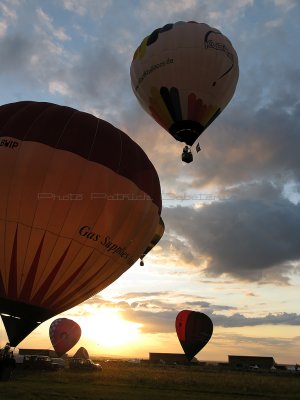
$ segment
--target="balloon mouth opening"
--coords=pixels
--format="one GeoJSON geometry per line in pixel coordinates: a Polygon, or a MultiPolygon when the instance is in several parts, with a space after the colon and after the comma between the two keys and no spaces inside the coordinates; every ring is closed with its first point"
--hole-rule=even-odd
{"type": "Polygon", "coordinates": [[[33,304],[28,304],[24,301],[20,300],[14,300],[11,298],[5,298],[0,295],[0,314],[8,315],[17,319],[24,319],[28,320],[33,321],[38,324],[54,316],[57,312],[51,310],[44,307],[33,304]]]}
{"type": "Polygon", "coordinates": [[[2,320],[8,337],[12,347],[15,347],[36,328],[37,328],[40,323],[54,316],[55,313],[48,309],[34,305],[24,303],[20,300],[14,300],[5,298],[0,296],[0,311],[2,320]]]}
{"type": "Polygon", "coordinates": [[[204,126],[199,123],[195,121],[187,120],[180,120],[182,121],[177,121],[173,123],[169,129],[170,134],[177,140],[181,142],[183,142],[190,146],[192,146],[197,139],[205,129],[204,126]]]}

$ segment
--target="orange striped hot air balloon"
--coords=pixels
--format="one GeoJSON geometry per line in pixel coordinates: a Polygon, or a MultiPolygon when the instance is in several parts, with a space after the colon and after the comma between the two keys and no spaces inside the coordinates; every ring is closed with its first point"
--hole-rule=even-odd
{"type": "Polygon", "coordinates": [[[157,228],[153,237],[147,247],[144,251],[140,258],[141,259],[140,264],[142,266],[144,266],[144,262],[143,260],[146,255],[153,249],[160,240],[164,234],[165,226],[163,221],[162,218],[160,218],[157,228]]]}
{"type": "Polygon", "coordinates": [[[141,256],[155,234],[160,219],[161,205],[161,195],[159,179],[156,170],[142,149],[124,133],[107,122],[91,115],[68,107],[44,102],[24,101],[0,106],[0,166],[2,173],[0,199],[0,311],[11,345],[15,346],[40,323],[86,300],[112,283],[132,265],[141,256]]]}
{"type": "MultiPolygon", "coordinates": [[[[177,140],[191,146],[203,132],[223,110],[231,99],[235,91],[239,75],[238,58],[236,52],[229,39],[218,30],[204,23],[178,21],[154,30],[149,36],[145,37],[135,52],[131,65],[130,72],[133,92],[144,109],[150,115],[177,140]]],[[[182,154],[187,156],[183,161],[190,162],[189,158],[190,150],[182,154]]]]}

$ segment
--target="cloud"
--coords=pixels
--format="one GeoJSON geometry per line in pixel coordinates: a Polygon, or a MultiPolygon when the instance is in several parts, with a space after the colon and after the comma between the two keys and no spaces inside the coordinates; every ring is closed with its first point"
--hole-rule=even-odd
{"type": "Polygon", "coordinates": [[[286,356],[286,349],[291,349],[299,347],[300,337],[298,336],[289,338],[283,337],[276,337],[251,336],[240,334],[224,332],[226,333],[219,333],[214,333],[213,341],[215,345],[219,347],[226,347],[231,346],[235,348],[235,353],[241,353],[241,355],[245,355],[244,344],[250,344],[254,347],[249,351],[253,354],[261,354],[261,350],[265,350],[266,346],[271,349],[271,354],[275,354],[274,348],[277,347],[276,354],[276,358],[279,353],[283,353],[281,355],[286,356]]]}
{"type": "MultiPolygon", "coordinates": [[[[227,201],[216,202],[199,209],[194,209],[187,207],[177,207],[164,209],[164,219],[168,232],[173,232],[186,240],[178,245],[178,241],[175,243],[177,250],[182,252],[182,259],[186,258],[186,242],[194,260],[206,257],[208,261],[205,273],[209,276],[220,276],[226,273],[239,279],[257,281],[269,281],[287,283],[287,276],[289,272],[289,268],[293,268],[292,261],[300,261],[300,246],[298,233],[300,229],[300,205],[295,205],[287,200],[282,199],[268,203],[261,200],[231,199],[227,201]]],[[[200,266],[195,262],[195,267],[200,266]]]]}
{"type": "Polygon", "coordinates": [[[63,0],[63,5],[66,10],[73,12],[81,16],[83,16],[85,15],[87,11],[87,7],[88,3],[87,0],[63,0]]]}
{"type": "Polygon", "coordinates": [[[4,21],[0,21],[0,39],[5,36],[7,28],[7,23],[4,21]]]}
{"type": "MultiPolygon", "coordinates": [[[[111,300],[106,300],[97,295],[83,303],[85,305],[109,308],[118,308],[123,318],[128,321],[138,323],[143,325],[142,332],[147,333],[165,333],[174,332],[174,326],[177,314],[181,310],[188,309],[205,313],[211,318],[215,327],[224,327],[228,328],[241,327],[272,325],[300,326],[300,315],[296,313],[280,312],[269,313],[262,316],[246,316],[239,312],[235,312],[237,308],[229,305],[215,304],[211,302],[202,300],[194,296],[185,293],[167,292],[131,292],[118,297],[119,301],[111,300]],[[183,303],[179,302],[182,296],[183,303]]],[[[80,314],[88,315],[93,314],[92,309],[88,308],[80,311],[80,314]]]]}
{"type": "Polygon", "coordinates": [[[253,5],[253,0],[233,0],[229,3],[225,1],[220,1],[217,6],[209,0],[203,0],[201,3],[201,7],[199,7],[199,2],[195,0],[191,0],[175,3],[171,0],[153,0],[150,2],[144,3],[142,7],[135,12],[148,28],[153,18],[156,22],[156,25],[152,25],[152,31],[147,32],[149,34],[155,29],[168,23],[173,23],[179,21],[194,21],[207,23],[216,28],[231,30],[233,26],[245,13],[247,9],[253,5]]]}
{"type": "MultiPolygon", "coordinates": [[[[228,328],[273,325],[300,326],[300,315],[295,313],[285,313],[271,314],[271,313],[261,317],[247,317],[240,313],[235,313],[229,316],[220,314],[216,306],[212,305],[211,306],[210,310],[201,310],[210,317],[215,327],[224,327],[228,328]]],[[[147,333],[170,333],[175,331],[174,326],[178,310],[158,311],[150,307],[147,309],[137,309],[129,307],[121,313],[126,320],[133,322],[138,323],[143,325],[142,332],[147,333]]]]}
{"type": "Polygon", "coordinates": [[[103,108],[116,108],[122,103],[117,100],[122,96],[122,91],[126,82],[124,84],[124,77],[127,72],[118,55],[109,47],[98,41],[92,46],[83,51],[78,61],[69,72],[71,76],[65,76],[73,90],[74,95],[82,96],[90,102],[94,102],[97,100],[98,104],[103,104],[103,108]]]}
{"type": "Polygon", "coordinates": [[[52,94],[59,93],[64,96],[71,96],[71,92],[67,84],[63,81],[53,80],[54,81],[50,81],[48,85],[49,91],[52,94]]]}
{"type": "Polygon", "coordinates": [[[20,79],[19,75],[24,76],[26,69],[30,64],[31,56],[33,53],[33,47],[31,42],[28,38],[18,35],[14,35],[5,38],[5,41],[2,42],[0,47],[1,67],[1,75],[17,74],[18,78],[20,79]]]}
{"type": "Polygon", "coordinates": [[[249,291],[250,292],[246,292],[245,295],[248,297],[256,297],[256,293],[255,295],[254,293],[249,291]]]}
{"type": "Polygon", "coordinates": [[[108,7],[109,8],[112,4],[112,0],[103,0],[99,1],[89,0],[63,0],[63,7],[67,10],[76,14],[82,17],[88,14],[95,18],[102,18],[105,13],[108,7]]]}
{"type": "Polygon", "coordinates": [[[45,13],[41,7],[38,7],[36,11],[37,16],[40,23],[43,27],[47,28],[47,31],[57,39],[61,41],[66,41],[72,39],[65,33],[65,29],[61,27],[60,28],[56,28],[53,23],[53,19],[48,15],[45,13]]]}
{"type": "Polygon", "coordinates": [[[300,315],[295,313],[291,313],[281,312],[283,313],[273,314],[270,313],[265,316],[261,317],[246,317],[239,313],[234,314],[230,316],[219,315],[211,315],[213,321],[217,326],[230,327],[244,327],[248,326],[271,325],[279,325],[300,326],[300,315]]]}
{"type": "Polygon", "coordinates": [[[266,28],[267,28],[271,29],[280,27],[283,23],[282,19],[278,18],[276,19],[274,19],[266,22],[265,24],[266,28]]]}
{"type": "MultiPolygon", "coordinates": [[[[63,72],[68,69],[73,56],[70,52],[66,51],[61,43],[56,41],[49,36],[39,25],[35,25],[33,31],[24,35],[20,32],[6,35],[5,40],[1,43],[0,50],[0,56],[2,61],[0,73],[3,87],[6,89],[6,96],[13,96],[16,89],[21,99],[33,100],[37,92],[40,98],[41,93],[48,92],[48,86],[52,91],[54,87],[49,84],[53,81],[57,82],[59,78],[63,79],[63,72]]],[[[42,95],[45,102],[50,98],[42,95]]]]}
{"type": "MultiPolygon", "coordinates": [[[[137,14],[144,20],[147,21],[150,15],[161,20],[165,19],[165,23],[174,22],[173,18],[178,15],[185,15],[185,13],[195,9],[197,5],[197,0],[187,0],[184,2],[177,2],[175,3],[171,0],[153,0],[150,2],[144,3],[144,7],[141,7],[137,14]]],[[[205,10],[206,6],[207,5],[203,4],[202,6],[205,10]]],[[[153,30],[159,27],[160,26],[154,26],[153,30]]],[[[182,19],[185,20],[185,18],[182,19]]]]}
{"type": "Polygon", "coordinates": [[[152,292],[129,292],[116,297],[114,298],[117,299],[119,298],[125,300],[144,299],[151,298],[155,298],[158,296],[163,297],[167,297],[172,296],[172,292],[164,291],[166,292],[154,292],[150,291],[152,292]]]}
{"type": "MultiPolygon", "coordinates": [[[[196,157],[194,164],[188,169],[192,186],[199,189],[207,187],[233,185],[260,180],[267,180],[282,183],[294,178],[297,182],[300,178],[300,169],[297,150],[300,146],[300,139],[298,134],[300,127],[300,104],[294,91],[288,84],[286,88],[281,89],[281,98],[273,99],[272,103],[258,110],[247,111],[248,106],[242,104],[234,105],[230,110],[226,110],[214,123],[200,138],[200,143],[204,149],[196,157]]],[[[299,72],[291,71],[290,76],[294,75],[290,82],[294,81],[296,89],[300,80],[299,72]]],[[[256,105],[260,100],[256,98],[256,105]]],[[[251,94],[248,95],[251,103],[251,94]]]]}
{"type": "Polygon", "coordinates": [[[273,0],[275,6],[280,8],[281,12],[283,11],[288,12],[293,9],[293,8],[297,6],[297,2],[294,0],[273,0]]]}
{"type": "Polygon", "coordinates": [[[17,8],[20,4],[20,2],[18,1],[9,1],[5,0],[0,3],[0,10],[4,19],[12,21],[16,21],[17,19],[17,13],[15,8],[17,8]]]}
{"type": "MultiPolygon", "coordinates": [[[[75,48],[74,45],[69,45],[71,38],[64,28],[57,26],[52,19],[42,8],[38,8],[36,21],[25,34],[21,31],[12,33],[7,33],[0,47],[0,56],[2,61],[1,74],[5,79],[4,85],[8,85],[9,79],[13,77],[8,89],[10,94],[18,82],[18,90],[23,93],[22,97],[26,99],[26,94],[30,89],[30,98],[34,99],[35,93],[33,89],[38,90],[41,97],[41,92],[57,97],[57,102],[89,112],[95,113],[100,117],[109,120],[112,124],[120,121],[122,109],[126,107],[126,98],[130,84],[127,67],[120,53],[116,51],[113,45],[103,35],[92,40],[83,48],[75,48]]],[[[0,32],[5,33],[5,25],[0,24],[0,32]]],[[[47,100],[46,94],[43,100],[47,100]]]]}

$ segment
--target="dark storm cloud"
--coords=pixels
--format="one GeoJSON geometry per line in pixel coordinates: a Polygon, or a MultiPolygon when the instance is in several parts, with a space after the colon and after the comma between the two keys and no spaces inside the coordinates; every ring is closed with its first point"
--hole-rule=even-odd
{"type": "MultiPolygon", "coordinates": [[[[242,279],[253,280],[260,280],[264,278],[266,273],[274,274],[273,279],[276,280],[285,279],[284,275],[289,273],[289,266],[291,262],[300,260],[300,241],[299,237],[300,225],[300,205],[295,205],[288,201],[283,199],[269,203],[268,202],[243,199],[233,199],[226,201],[213,203],[197,210],[186,207],[169,208],[164,210],[164,219],[168,231],[173,231],[179,236],[184,238],[195,258],[206,257],[210,260],[205,271],[208,275],[219,276],[225,273],[242,279]]],[[[183,259],[187,246],[182,242],[183,259]]],[[[177,250],[181,249],[177,245],[177,250]]]]}

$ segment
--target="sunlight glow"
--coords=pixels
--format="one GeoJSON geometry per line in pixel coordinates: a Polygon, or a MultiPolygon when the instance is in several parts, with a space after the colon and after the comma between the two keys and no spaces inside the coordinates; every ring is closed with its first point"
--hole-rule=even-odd
{"type": "Polygon", "coordinates": [[[108,350],[118,346],[125,346],[138,340],[140,335],[140,329],[142,325],[124,320],[121,317],[118,309],[110,308],[100,308],[95,314],[83,317],[80,323],[82,330],[82,336],[95,346],[107,349],[108,350]]]}

